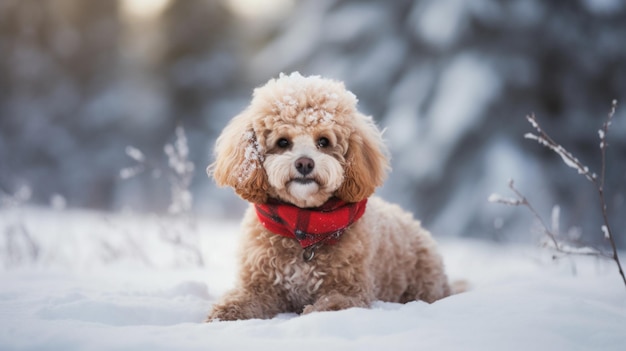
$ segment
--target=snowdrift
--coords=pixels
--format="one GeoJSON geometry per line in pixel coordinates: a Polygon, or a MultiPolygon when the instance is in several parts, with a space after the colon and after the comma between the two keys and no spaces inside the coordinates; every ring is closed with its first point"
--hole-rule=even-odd
{"type": "Polygon", "coordinates": [[[622,350],[626,344],[626,291],[612,262],[582,257],[567,257],[554,261],[548,251],[532,247],[503,245],[458,239],[439,241],[452,280],[467,279],[473,285],[470,291],[430,304],[415,301],[406,305],[378,302],[368,309],[357,308],[336,312],[315,313],[308,315],[282,314],[271,320],[254,320],[205,324],[201,323],[212,303],[234,283],[238,223],[194,221],[193,226],[181,220],[166,220],[150,217],[65,211],[21,210],[0,212],[0,225],[6,231],[20,222],[38,248],[36,257],[15,253],[25,247],[16,232],[0,246],[4,267],[0,273],[0,350],[265,350],[286,349],[309,350],[558,350],[622,350]],[[183,236],[180,242],[196,245],[204,259],[199,263],[184,247],[162,238],[158,231],[181,231],[186,228],[196,237],[183,236]]]}

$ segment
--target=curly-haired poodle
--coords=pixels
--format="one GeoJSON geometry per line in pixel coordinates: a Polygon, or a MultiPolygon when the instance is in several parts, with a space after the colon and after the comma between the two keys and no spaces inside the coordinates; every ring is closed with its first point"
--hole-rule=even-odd
{"type": "Polygon", "coordinates": [[[216,142],[216,161],[207,169],[219,186],[232,186],[239,196],[251,203],[242,223],[243,237],[240,254],[240,270],[237,285],[212,307],[207,321],[269,318],[284,312],[306,313],[369,306],[375,300],[404,303],[415,300],[431,302],[448,296],[451,292],[440,255],[430,234],[407,212],[372,195],[375,189],[382,184],[389,166],[381,134],[371,118],[357,111],[357,98],[339,82],[315,76],[303,77],[298,72],[272,79],[254,92],[251,104],[230,122],[216,142]]]}

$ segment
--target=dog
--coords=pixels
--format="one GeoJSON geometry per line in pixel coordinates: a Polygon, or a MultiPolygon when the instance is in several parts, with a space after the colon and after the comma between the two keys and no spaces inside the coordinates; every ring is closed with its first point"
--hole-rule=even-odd
{"type": "Polygon", "coordinates": [[[239,274],[236,286],[211,307],[207,322],[271,318],[280,313],[306,314],[319,311],[333,311],[356,307],[367,308],[376,300],[403,303],[420,300],[430,303],[452,294],[443,263],[431,234],[408,212],[373,195],[376,188],[381,186],[390,168],[388,154],[381,133],[372,118],[357,111],[357,99],[341,82],[316,76],[303,76],[296,72],[269,81],[254,91],[250,105],[230,121],[216,141],[214,162],[206,170],[219,186],[231,186],[239,196],[250,203],[242,223],[243,236],[240,248],[239,274]]]}

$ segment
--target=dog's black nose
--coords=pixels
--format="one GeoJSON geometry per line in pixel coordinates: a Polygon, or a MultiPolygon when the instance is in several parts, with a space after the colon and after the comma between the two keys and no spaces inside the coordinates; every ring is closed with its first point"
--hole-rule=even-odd
{"type": "Polygon", "coordinates": [[[295,166],[298,172],[304,176],[305,176],[312,172],[313,169],[315,164],[313,160],[313,159],[306,157],[299,157],[295,162],[295,166]]]}

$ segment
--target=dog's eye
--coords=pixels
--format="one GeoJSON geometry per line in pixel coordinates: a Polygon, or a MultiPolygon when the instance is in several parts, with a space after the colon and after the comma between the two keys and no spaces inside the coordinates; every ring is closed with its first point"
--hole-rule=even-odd
{"type": "Polygon", "coordinates": [[[325,137],[320,137],[317,142],[317,146],[320,148],[325,148],[329,146],[330,144],[330,143],[329,139],[325,137]]]}
{"type": "Polygon", "coordinates": [[[280,138],[276,143],[277,147],[282,148],[286,148],[290,146],[290,142],[285,138],[280,138]]]}

